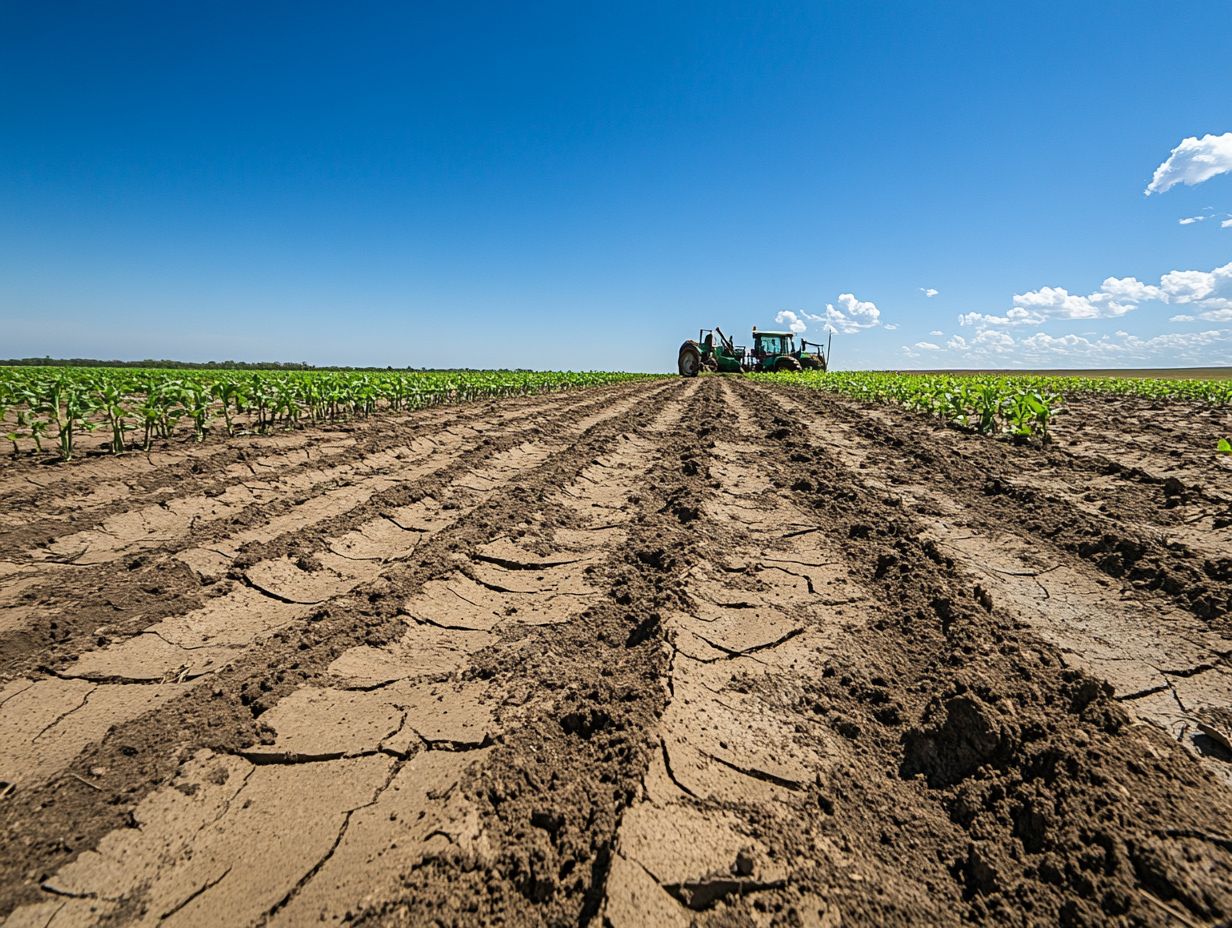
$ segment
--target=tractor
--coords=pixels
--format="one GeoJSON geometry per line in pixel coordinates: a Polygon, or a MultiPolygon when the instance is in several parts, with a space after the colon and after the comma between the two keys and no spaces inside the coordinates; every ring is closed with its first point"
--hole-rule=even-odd
{"type": "Polygon", "coordinates": [[[737,346],[717,326],[710,330],[700,330],[698,340],[687,340],[681,346],[678,357],[678,371],[681,376],[694,377],[704,370],[722,373],[738,373],[750,371],[777,371],[828,370],[829,347],[802,339],[799,349],[795,343],[796,333],[777,331],[758,331],[755,326],[752,331],[753,347],[737,346]]]}

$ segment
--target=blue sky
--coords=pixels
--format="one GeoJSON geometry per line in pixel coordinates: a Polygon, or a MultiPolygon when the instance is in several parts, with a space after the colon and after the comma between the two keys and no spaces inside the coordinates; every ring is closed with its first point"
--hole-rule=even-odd
{"type": "Polygon", "coordinates": [[[1232,15],[1226,1],[1174,3],[633,3],[5,3],[0,15],[0,355],[273,359],[348,364],[670,370],[680,340],[715,322],[734,334],[796,321],[814,338],[834,326],[836,367],[1232,365],[1232,216],[1232,15]]]}

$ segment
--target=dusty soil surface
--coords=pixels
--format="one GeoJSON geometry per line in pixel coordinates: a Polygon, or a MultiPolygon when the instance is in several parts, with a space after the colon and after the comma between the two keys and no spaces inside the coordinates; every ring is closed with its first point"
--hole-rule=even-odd
{"type": "Polygon", "coordinates": [[[15,463],[0,473],[0,914],[6,926],[406,924],[601,925],[1219,925],[1232,919],[1232,476],[1204,435],[1232,424],[1228,414],[1170,407],[1127,411],[1123,401],[1071,405],[1050,447],[1021,446],[940,427],[919,417],[798,389],[716,377],[650,382],[433,410],[395,419],[52,468],[15,463]]]}

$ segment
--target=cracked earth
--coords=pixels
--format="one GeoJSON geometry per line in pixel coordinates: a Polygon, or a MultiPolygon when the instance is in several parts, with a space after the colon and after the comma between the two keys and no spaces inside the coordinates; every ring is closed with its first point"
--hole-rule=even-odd
{"type": "Polygon", "coordinates": [[[941,427],[908,413],[737,378],[649,382],[471,404],[327,428],[50,467],[11,462],[0,469],[0,917],[6,926],[406,924],[635,925],[1226,924],[1232,915],[1232,472],[1203,448],[1205,429],[1232,431],[1227,413],[1078,402],[1059,420],[1053,445],[1022,447],[941,427]]]}

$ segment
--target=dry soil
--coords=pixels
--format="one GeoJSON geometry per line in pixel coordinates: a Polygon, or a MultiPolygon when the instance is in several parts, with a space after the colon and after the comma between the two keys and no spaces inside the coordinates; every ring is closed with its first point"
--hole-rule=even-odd
{"type": "Polygon", "coordinates": [[[636,925],[1227,924],[1232,915],[1232,467],[1213,453],[1214,435],[1232,432],[1229,413],[1127,400],[1073,402],[1049,446],[1012,444],[812,391],[709,376],[466,405],[330,428],[55,465],[20,460],[0,466],[0,913],[6,926],[407,924],[636,925]]]}

